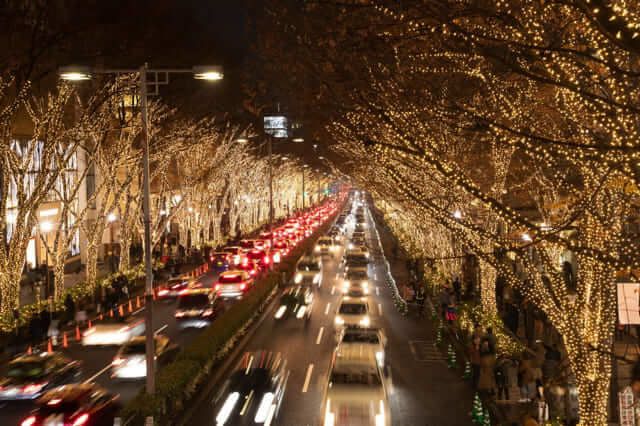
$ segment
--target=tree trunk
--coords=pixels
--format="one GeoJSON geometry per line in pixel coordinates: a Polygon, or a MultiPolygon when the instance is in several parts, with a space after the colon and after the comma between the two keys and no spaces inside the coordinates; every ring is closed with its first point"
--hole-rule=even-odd
{"type": "Polygon", "coordinates": [[[491,318],[497,318],[496,286],[496,282],[497,274],[495,268],[487,262],[479,258],[480,278],[480,289],[482,310],[484,315],[491,318]]]}
{"type": "Polygon", "coordinates": [[[131,237],[130,233],[127,233],[126,238],[122,233],[121,235],[120,246],[121,244],[120,253],[119,264],[118,269],[120,272],[124,272],[130,268],[130,257],[131,237]]]}
{"type": "Polygon", "coordinates": [[[61,253],[59,249],[54,258],[54,263],[53,267],[54,271],[54,287],[53,298],[56,302],[61,299],[65,289],[65,271],[64,273],[66,254],[66,250],[61,253]]]}
{"type": "Polygon", "coordinates": [[[91,243],[87,244],[86,279],[87,283],[93,288],[96,286],[97,274],[98,246],[96,244],[91,243]]]}
{"type": "Polygon", "coordinates": [[[13,309],[18,307],[20,303],[20,282],[23,268],[21,264],[20,267],[12,267],[6,266],[0,274],[0,313],[2,316],[11,315],[13,309]]]}

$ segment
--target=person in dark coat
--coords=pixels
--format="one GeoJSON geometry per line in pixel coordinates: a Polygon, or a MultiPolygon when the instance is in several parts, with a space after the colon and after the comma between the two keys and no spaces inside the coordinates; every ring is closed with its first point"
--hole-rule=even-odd
{"type": "Polygon", "coordinates": [[[75,316],[76,306],[74,301],[71,295],[67,294],[64,301],[65,311],[66,317],[68,321],[69,321],[73,320],[75,316]]]}
{"type": "Polygon", "coordinates": [[[497,389],[497,400],[501,400],[503,395],[505,400],[509,400],[509,369],[512,365],[511,360],[503,356],[500,356],[496,364],[495,369],[495,378],[497,389]]]}
{"type": "Polygon", "coordinates": [[[462,300],[461,285],[460,281],[459,280],[457,276],[454,280],[452,285],[456,300],[458,302],[462,300]]]}

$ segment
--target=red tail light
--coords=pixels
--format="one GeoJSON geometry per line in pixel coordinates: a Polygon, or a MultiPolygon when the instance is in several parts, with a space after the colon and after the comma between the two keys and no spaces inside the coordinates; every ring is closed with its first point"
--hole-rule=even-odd
{"type": "Polygon", "coordinates": [[[79,416],[73,421],[72,426],[82,426],[87,424],[89,420],[89,415],[88,413],[84,413],[79,416]]]}
{"type": "Polygon", "coordinates": [[[250,275],[256,275],[257,271],[254,269],[253,268],[250,272],[250,275]]]}
{"type": "Polygon", "coordinates": [[[270,259],[269,256],[265,256],[263,260],[264,262],[264,263],[268,264],[270,263],[270,259]]]}
{"type": "Polygon", "coordinates": [[[221,285],[219,284],[215,284],[214,289],[216,291],[218,291],[221,287],[221,285]]]}
{"type": "Polygon", "coordinates": [[[181,311],[176,311],[174,315],[177,319],[178,318],[184,317],[185,313],[181,311]]]}
{"type": "Polygon", "coordinates": [[[37,420],[36,416],[32,415],[23,420],[20,424],[20,426],[34,426],[37,420]]]}
{"type": "Polygon", "coordinates": [[[46,382],[44,383],[36,383],[25,385],[22,389],[23,393],[27,394],[31,394],[39,392],[41,389],[45,387],[47,383],[46,382]]]}
{"type": "Polygon", "coordinates": [[[158,295],[160,296],[164,296],[164,295],[168,294],[169,291],[166,289],[162,289],[158,291],[158,295]]]}
{"type": "Polygon", "coordinates": [[[246,284],[244,283],[240,285],[240,289],[244,291],[246,288],[246,284]]]}
{"type": "Polygon", "coordinates": [[[248,265],[248,258],[246,257],[245,256],[242,260],[242,264],[245,266],[248,265]]]}

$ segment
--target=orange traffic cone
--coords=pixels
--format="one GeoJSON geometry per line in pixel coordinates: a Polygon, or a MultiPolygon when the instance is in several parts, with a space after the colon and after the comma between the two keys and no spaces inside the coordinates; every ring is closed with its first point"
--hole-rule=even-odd
{"type": "Polygon", "coordinates": [[[68,343],[67,334],[65,331],[63,334],[63,348],[68,348],[68,343]]]}
{"type": "Polygon", "coordinates": [[[109,317],[112,318],[113,318],[114,314],[113,309],[110,309],[109,312],[109,317]]]}
{"type": "Polygon", "coordinates": [[[53,348],[51,339],[49,339],[47,345],[47,352],[53,352],[53,348]]]}
{"type": "Polygon", "coordinates": [[[98,318],[98,320],[101,320],[99,321],[103,320],[103,313],[101,313],[98,318]]]}
{"type": "Polygon", "coordinates": [[[33,353],[32,348],[32,347],[30,344],[27,349],[27,354],[30,355],[33,353]]]}
{"type": "Polygon", "coordinates": [[[92,321],[90,320],[88,320],[88,328],[92,328],[92,321]]]}
{"type": "Polygon", "coordinates": [[[79,326],[76,326],[75,331],[75,339],[78,341],[82,340],[81,339],[80,329],[79,326]]]}
{"type": "Polygon", "coordinates": [[[140,308],[141,307],[140,296],[136,296],[136,308],[140,308]]]}
{"type": "Polygon", "coordinates": [[[119,311],[119,316],[122,317],[124,316],[124,310],[123,305],[120,305],[119,308],[118,313],[119,311]]]}
{"type": "Polygon", "coordinates": [[[133,310],[133,307],[131,299],[129,299],[128,304],[128,308],[130,314],[133,310]]]}

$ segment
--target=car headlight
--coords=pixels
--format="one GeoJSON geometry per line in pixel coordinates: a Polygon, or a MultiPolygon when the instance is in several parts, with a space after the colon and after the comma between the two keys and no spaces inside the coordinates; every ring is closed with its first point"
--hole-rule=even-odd
{"type": "Polygon", "coordinates": [[[295,278],[294,276],[294,281],[297,285],[298,284],[302,281],[302,277],[303,278],[301,273],[296,273],[295,278]]]}
{"type": "Polygon", "coordinates": [[[284,314],[287,309],[287,306],[285,305],[281,305],[276,312],[274,316],[277,320],[278,319],[282,318],[284,314]]]}
{"type": "Polygon", "coordinates": [[[369,284],[367,280],[365,280],[361,282],[361,286],[366,289],[367,289],[369,284]]]}
{"type": "Polygon", "coordinates": [[[316,245],[315,248],[316,251],[320,251],[321,250],[321,246],[320,245],[316,245]]]}
{"type": "Polygon", "coordinates": [[[325,414],[324,426],[334,426],[335,422],[335,416],[331,411],[330,401],[328,398],[325,414]]]}
{"type": "Polygon", "coordinates": [[[343,280],[343,286],[348,287],[350,286],[350,281],[348,280],[343,280]]]}
{"type": "Polygon", "coordinates": [[[272,405],[274,400],[274,393],[270,392],[266,392],[263,396],[257,411],[254,419],[255,423],[265,423],[272,409],[272,405]]]}
{"type": "Polygon", "coordinates": [[[380,399],[380,413],[375,415],[375,426],[384,426],[385,424],[385,406],[384,402],[380,399]]]}
{"type": "Polygon", "coordinates": [[[344,324],[344,319],[341,317],[340,316],[336,316],[335,319],[335,323],[336,325],[340,325],[344,324]]]}
{"type": "Polygon", "coordinates": [[[370,324],[370,320],[368,316],[366,316],[360,320],[359,324],[363,326],[368,327],[370,324]]]}
{"type": "Polygon", "coordinates": [[[224,425],[230,416],[236,403],[237,403],[240,396],[238,392],[233,392],[228,396],[218,414],[216,417],[216,424],[224,425]]]}
{"type": "Polygon", "coordinates": [[[384,359],[384,352],[382,351],[376,351],[375,353],[375,357],[380,367],[383,367],[384,359]]]}

